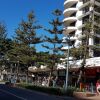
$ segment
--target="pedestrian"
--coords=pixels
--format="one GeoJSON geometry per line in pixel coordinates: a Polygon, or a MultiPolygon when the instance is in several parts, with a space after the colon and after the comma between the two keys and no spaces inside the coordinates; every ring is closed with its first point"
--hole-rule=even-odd
{"type": "Polygon", "coordinates": [[[46,77],[44,77],[42,81],[42,86],[46,86],[46,77]]]}
{"type": "Polygon", "coordinates": [[[96,87],[97,95],[99,95],[100,93],[100,78],[98,81],[97,79],[96,87]]]}
{"type": "Polygon", "coordinates": [[[56,87],[57,77],[54,77],[53,80],[53,87],[56,87]]]}

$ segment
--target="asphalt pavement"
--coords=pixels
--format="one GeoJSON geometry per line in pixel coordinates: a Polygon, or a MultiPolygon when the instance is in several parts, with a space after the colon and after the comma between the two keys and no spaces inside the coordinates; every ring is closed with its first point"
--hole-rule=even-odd
{"type": "Polygon", "coordinates": [[[76,100],[74,98],[66,97],[60,97],[51,95],[38,92],[34,91],[26,90],[27,89],[22,89],[14,87],[7,86],[3,84],[0,84],[0,100],[76,100]]]}

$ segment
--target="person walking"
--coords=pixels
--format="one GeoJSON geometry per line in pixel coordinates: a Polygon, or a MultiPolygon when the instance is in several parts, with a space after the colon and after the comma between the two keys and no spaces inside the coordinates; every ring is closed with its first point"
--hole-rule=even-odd
{"type": "Polygon", "coordinates": [[[98,80],[97,81],[96,85],[96,89],[98,96],[100,93],[100,79],[98,80]]]}

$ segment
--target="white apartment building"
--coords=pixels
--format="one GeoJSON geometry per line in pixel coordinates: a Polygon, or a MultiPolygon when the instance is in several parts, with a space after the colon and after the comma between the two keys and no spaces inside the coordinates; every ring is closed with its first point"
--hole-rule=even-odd
{"type": "MultiPolygon", "coordinates": [[[[63,22],[64,26],[63,33],[64,34],[63,41],[66,41],[66,38],[70,40],[72,45],[70,47],[68,45],[67,43],[64,43],[64,46],[61,48],[67,51],[64,51],[67,52],[68,48],[68,46],[70,52],[70,48],[75,48],[79,48],[81,46],[79,45],[84,45],[86,42],[86,33],[87,31],[89,35],[88,40],[88,53],[89,57],[90,58],[86,59],[86,66],[85,64],[86,70],[86,76],[92,78],[91,80],[96,81],[99,77],[100,79],[100,0],[65,0],[64,3],[64,9],[63,13],[64,17],[63,22]],[[91,25],[91,28],[88,28],[89,25],[91,25]],[[94,47],[96,48],[98,49],[94,49],[94,47]],[[95,80],[94,79],[95,77],[95,80]]],[[[69,67],[72,69],[77,69],[81,67],[82,59],[80,58],[81,59],[70,61],[69,62],[69,67]]],[[[64,63],[58,66],[58,69],[66,69],[66,65],[65,67],[64,64],[65,63],[67,58],[66,57],[65,61],[63,60],[64,63]]],[[[71,58],[73,58],[72,56],[71,58]]]]}
{"type": "MultiPolygon", "coordinates": [[[[91,27],[92,27],[91,29],[87,28],[89,29],[89,33],[87,34],[90,34],[88,41],[89,51],[88,50],[89,54],[89,57],[95,60],[98,59],[100,59],[100,50],[96,50],[100,48],[100,22],[97,20],[100,20],[100,0],[65,0],[64,3],[64,12],[63,10],[64,18],[63,22],[64,24],[64,30],[63,32],[65,36],[64,39],[67,36],[71,37],[70,38],[70,40],[72,44],[75,48],[77,48],[81,45],[83,44],[83,46],[85,41],[86,43],[86,40],[83,40],[83,37],[85,37],[85,34],[84,34],[86,30],[87,30],[85,26],[87,23],[91,23],[91,27]],[[98,48],[96,49],[92,48],[94,47],[98,48]]],[[[98,62],[99,64],[100,67],[100,62],[98,62]]],[[[62,47],[65,48],[66,50],[66,47],[62,47]]]]}

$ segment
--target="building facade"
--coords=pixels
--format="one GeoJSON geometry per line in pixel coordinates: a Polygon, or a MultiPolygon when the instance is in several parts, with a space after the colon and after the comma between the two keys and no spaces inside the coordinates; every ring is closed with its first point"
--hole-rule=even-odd
{"type": "MultiPolygon", "coordinates": [[[[63,40],[69,37],[69,39],[71,42],[71,48],[78,48],[82,45],[86,45],[85,44],[87,40],[88,49],[88,53],[89,57],[90,58],[86,59],[86,63],[85,67],[88,67],[88,69],[94,69],[91,71],[95,73],[94,77],[95,76],[96,76],[98,72],[100,77],[100,0],[65,0],[64,3],[64,9],[63,13],[64,17],[63,22],[64,26],[63,33],[65,36],[63,39],[63,40]]],[[[75,68],[79,68],[82,62],[81,58],[75,61],[69,61],[70,65],[75,68]]],[[[66,47],[65,45],[62,49],[68,49],[68,43],[66,47]]],[[[91,72],[87,71],[88,74],[91,72]]]]}
{"type": "Polygon", "coordinates": [[[89,50],[89,56],[92,57],[100,57],[100,51],[94,50],[93,46],[94,48],[94,45],[96,49],[96,46],[98,47],[97,48],[100,48],[99,46],[96,45],[98,45],[100,45],[100,21],[99,23],[100,17],[99,19],[100,15],[100,1],[98,0],[65,0],[64,5],[65,11],[64,9],[63,15],[64,13],[64,21],[63,19],[64,27],[64,32],[62,32],[66,35],[64,36],[68,35],[70,36],[70,40],[71,40],[73,46],[77,48],[78,47],[86,42],[86,40],[82,38],[86,36],[86,33],[89,35],[90,35],[88,40],[89,50]],[[91,28],[90,30],[86,27],[87,24],[91,24],[91,28]],[[90,33],[87,33],[86,30],[88,30],[90,31],[89,32],[90,33]]]}

